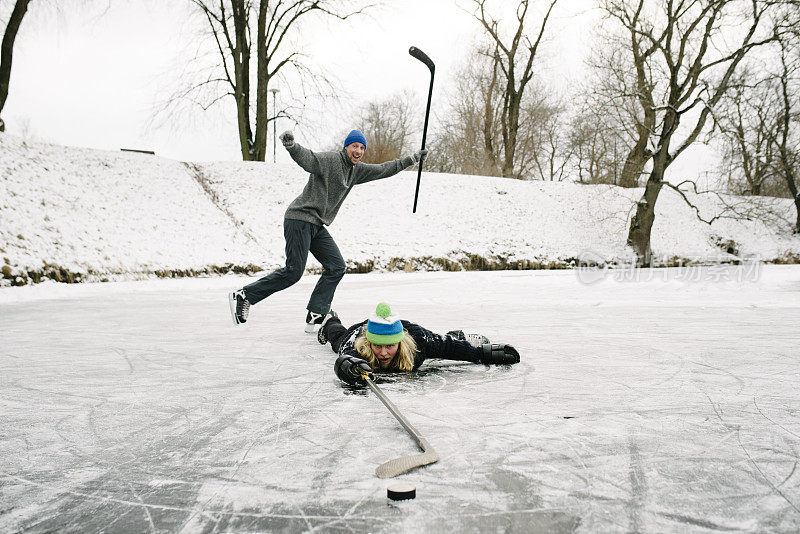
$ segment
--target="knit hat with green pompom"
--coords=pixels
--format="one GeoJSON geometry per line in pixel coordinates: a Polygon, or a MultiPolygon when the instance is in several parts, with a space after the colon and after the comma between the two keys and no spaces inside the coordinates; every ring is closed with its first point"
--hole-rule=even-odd
{"type": "Polygon", "coordinates": [[[382,302],[377,305],[375,315],[368,320],[366,336],[371,343],[378,345],[391,345],[399,342],[404,338],[405,334],[402,323],[398,316],[392,315],[390,306],[386,302],[382,302]]]}

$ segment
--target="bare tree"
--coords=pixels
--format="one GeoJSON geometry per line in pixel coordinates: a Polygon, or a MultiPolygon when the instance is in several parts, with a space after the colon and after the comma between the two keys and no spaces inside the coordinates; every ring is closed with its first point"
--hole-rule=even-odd
{"type": "MultiPolygon", "coordinates": [[[[27,11],[30,0],[16,0],[3,35],[2,43],[0,46],[0,112],[1,114],[8,96],[9,91],[13,52],[14,43],[22,21],[27,11]]],[[[0,120],[0,132],[5,131],[5,125],[1,117],[0,120]]]]}
{"type": "MultiPolygon", "coordinates": [[[[503,146],[502,105],[502,84],[498,83],[500,70],[492,48],[479,45],[468,53],[465,65],[454,75],[454,86],[448,95],[446,111],[437,118],[436,134],[432,136],[431,155],[426,162],[426,168],[432,171],[491,176],[503,176],[501,151],[503,146]]],[[[519,106],[513,169],[510,177],[521,179],[559,180],[565,177],[570,146],[564,132],[565,106],[555,100],[552,92],[534,82],[527,87],[519,106]]]]}
{"type": "Polygon", "coordinates": [[[758,69],[744,73],[722,101],[722,105],[714,114],[715,123],[725,138],[725,157],[731,190],[738,193],[792,198],[795,204],[796,220],[793,226],[794,233],[800,232],[800,201],[797,184],[800,161],[800,134],[797,129],[800,118],[798,95],[800,89],[800,2],[788,1],[783,4],[784,10],[775,22],[776,46],[771,48],[770,52],[757,59],[758,69]]]}
{"type": "Polygon", "coordinates": [[[204,19],[217,59],[214,66],[198,81],[190,81],[189,85],[171,97],[163,108],[168,109],[186,98],[206,111],[222,100],[231,97],[235,100],[237,115],[237,127],[240,150],[244,160],[264,161],[267,153],[267,137],[269,124],[279,116],[290,117],[291,111],[285,106],[278,112],[269,113],[268,98],[271,85],[276,78],[291,70],[302,80],[319,86],[327,83],[324,76],[308,67],[302,55],[288,44],[292,34],[300,29],[304,21],[314,14],[345,20],[364,11],[347,0],[238,0],[188,0],[204,19]]]}
{"type": "Polygon", "coordinates": [[[588,105],[571,119],[568,140],[573,160],[571,165],[575,172],[579,183],[619,185],[622,154],[627,144],[626,140],[610,119],[610,115],[606,113],[604,109],[588,105]]]}
{"type": "Polygon", "coordinates": [[[411,149],[411,140],[418,128],[415,112],[419,109],[414,104],[414,96],[409,92],[403,92],[380,101],[374,101],[367,104],[362,111],[359,120],[360,128],[366,137],[369,149],[365,154],[364,161],[368,163],[380,163],[392,160],[400,157],[411,149]]]}
{"type": "Polygon", "coordinates": [[[634,13],[632,24],[606,31],[604,36],[605,44],[596,49],[590,62],[596,74],[591,99],[596,108],[601,109],[608,119],[610,128],[621,133],[623,142],[616,147],[625,155],[616,183],[623,187],[637,187],[645,169],[653,154],[649,142],[655,127],[656,115],[654,111],[652,73],[647,62],[649,57],[656,51],[654,47],[645,48],[642,43],[642,37],[633,29],[639,13],[634,13]]]}
{"type": "Polygon", "coordinates": [[[497,162],[494,147],[499,145],[499,129],[500,120],[494,102],[498,98],[496,76],[496,67],[484,47],[477,47],[468,53],[469,58],[461,69],[454,76],[452,89],[449,93],[446,111],[437,117],[436,133],[430,137],[430,154],[426,162],[426,167],[429,171],[490,176],[501,176],[501,169],[497,162]]]}
{"type": "Polygon", "coordinates": [[[487,154],[496,159],[503,177],[520,177],[515,171],[521,115],[525,92],[534,75],[534,62],[545,32],[548,20],[558,0],[545,0],[547,7],[536,35],[532,37],[526,34],[526,18],[529,14],[530,0],[520,0],[516,10],[516,27],[510,39],[506,41],[501,33],[499,21],[487,12],[487,0],[472,0],[476,10],[474,16],[481,24],[491,43],[492,75],[490,82],[493,88],[496,86],[500,96],[499,109],[495,110],[493,100],[486,100],[484,116],[488,122],[497,112],[500,122],[500,137],[503,147],[494,147],[492,133],[484,130],[484,140],[487,154]]]}
{"type": "Polygon", "coordinates": [[[778,152],[779,169],[794,200],[797,215],[794,233],[800,233],[800,194],[798,190],[798,172],[800,172],[800,133],[798,133],[798,109],[800,105],[797,100],[800,87],[800,52],[798,43],[797,10],[789,14],[785,20],[791,31],[783,34],[779,40],[781,55],[780,71],[778,78],[778,92],[781,105],[778,123],[777,134],[774,139],[778,152]]]}
{"type": "Polygon", "coordinates": [[[766,14],[774,6],[770,0],[614,0],[605,0],[604,8],[610,16],[637,38],[631,39],[632,57],[642,57],[646,72],[650,72],[652,99],[638,99],[646,113],[654,113],[657,119],[647,142],[652,149],[652,167],[645,186],[645,191],[631,220],[627,243],[634,248],[639,265],[651,265],[650,235],[655,217],[656,202],[663,186],[668,184],[665,180],[666,170],[704,131],[709,115],[729,88],[733,77],[744,57],[754,48],[773,40],[766,14]],[[680,128],[683,137],[674,139],[680,128]],[[738,35],[733,35],[732,28],[739,28],[738,35]],[[724,26],[736,22],[736,26],[724,26]]]}
{"type": "MultiPolygon", "coordinates": [[[[363,159],[364,163],[381,163],[398,158],[415,150],[414,143],[422,129],[418,112],[420,105],[412,91],[405,90],[387,97],[366,102],[356,113],[356,119],[346,119],[355,128],[361,130],[367,141],[367,150],[363,159]]],[[[352,127],[348,127],[335,133],[330,142],[329,150],[336,151],[342,148],[342,144],[352,127]]]]}
{"type": "Polygon", "coordinates": [[[540,105],[538,109],[527,115],[538,118],[533,123],[538,138],[535,143],[525,143],[521,145],[521,149],[532,148],[531,157],[533,164],[533,173],[536,178],[543,181],[561,181],[565,178],[568,167],[574,156],[574,148],[568,138],[569,134],[564,126],[567,109],[563,104],[556,103],[551,105],[540,105]]]}
{"type": "Polygon", "coordinates": [[[786,196],[779,190],[786,188],[776,171],[778,163],[777,145],[772,140],[777,134],[781,103],[778,97],[774,78],[769,77],[759,80],[752,72],[745,72],[731,88],[714,114],[715,125],[722,135],[723,143],[724,172],[728,182],[728,187],[734,194],[755,195],[786,196]]]}

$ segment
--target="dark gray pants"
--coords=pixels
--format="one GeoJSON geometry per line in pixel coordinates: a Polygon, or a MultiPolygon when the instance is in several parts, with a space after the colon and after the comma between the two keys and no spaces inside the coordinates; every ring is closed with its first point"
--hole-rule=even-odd
{"type": "Polygon", "coordinates": [[[299,220],[284,219],[286,266],[244,287],[246,298],[251,304],[255,304],[276,292],[287,288],[299,281],[304,272],[309,252],[322,264],[323,272],[312,293],[307,306],[307,310],[324,315],[329,311],[335,290],[346,269],[346,265],[336,244],[327,230],[322,226],[299,220]]]}

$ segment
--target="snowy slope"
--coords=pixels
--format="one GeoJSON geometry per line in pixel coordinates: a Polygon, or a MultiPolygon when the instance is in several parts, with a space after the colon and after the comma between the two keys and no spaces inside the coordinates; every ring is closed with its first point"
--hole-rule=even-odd
{"type": "Polygon", "coordinates": [[[45,263],[59,266],[73,273],[116,273],[149,272],[161,269],[201,269],[209,265],[246,261],[247,239],[226,216],[217,210],[199,184],[190,179],[184,163],[132,153],[118,153],[50,145],[26,145],[12,137],[0,136],[0,248],[4,263],[16,271],[42,269],[45,263]]]}
{"type": "MultiPolygon", "coordinates": [[[[208,164],[187,164],[153,156],[28,143],[4,134],[0,139],[0,255],[4,286],[45,276],[86,280],[136,278],[152,274],[181,275],[261,267],[269,270],[283,263],[282,217],[286,207],[303,188],[307,174],[294,164],[224,162],[208,164]]],[[[632,253],[625,245],[629,216],[643,191],[568,183],[524,182],[508,179],[424,173],[417,214],[411,212],[417,172],[405,172],[396,177],[355,187],[330,229],[352,270],[438,269],[569,266],[579,256],[605,261],[629,261],[632,253]]],[[[655,257],[715,261],[734,260],[715,243],[732,242],[738,256],[755,256],[769,261],[800,253],[800,239],[787,233],[793,207],[789,199],[763,199],[777,215],[777,224],[721,219],[710,226],[702,222],[674,191],[663,190],[652,240],[655,257]]],[[[724,209],[717,198],[705,196],[696,200],[707,219],[724,209]]]]}

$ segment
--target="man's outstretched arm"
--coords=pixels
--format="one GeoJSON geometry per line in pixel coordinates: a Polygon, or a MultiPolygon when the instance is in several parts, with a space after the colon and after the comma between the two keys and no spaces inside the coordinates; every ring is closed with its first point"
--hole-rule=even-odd
{"type": "Polygon", "coordinates": [[[321,167],[319,159],[315,153],[295,142],[293,134],[289,129],[279,136],[282,143],[294,161],[302,168],[306,171],[313,174],[321,174],[321,167]]]}
{"type": "Polygon", "coordinates": [[[427,155],[428,151],[424,149],[409,156],[405,156],[398,159],[380,164],[361,164],[359,170],[359,176],[357,182],[360,184],[392,176],[409,167],[424,160],[427,155]]]}

